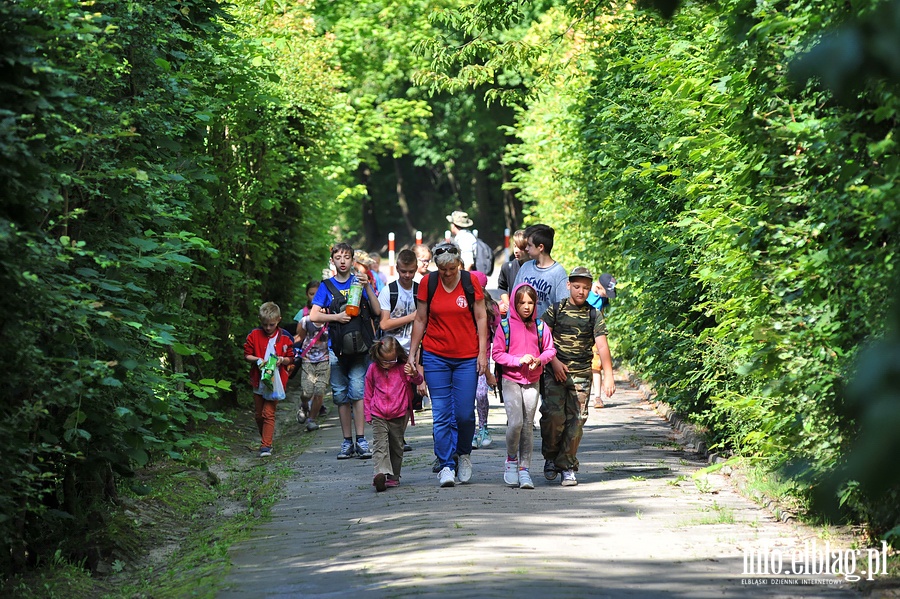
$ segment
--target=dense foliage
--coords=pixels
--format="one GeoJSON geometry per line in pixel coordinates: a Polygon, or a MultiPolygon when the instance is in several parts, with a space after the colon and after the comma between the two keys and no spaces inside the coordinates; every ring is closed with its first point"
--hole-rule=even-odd
{"type": "MultiPolygon", "coordinates": [[[[896,192],[900,178],[895,139],[897,96],[891,83],[871,83],[849,107],[836,103],[828,92],[788,78],[789,62],[810,48],[822,33],[860,10],[845,2],[751,2],[738,0],[684,5],[672,21],[626,7],[583,21],[580,30],[589,42],[567,41],[566,66],[577,60],[587,67],[568,74],[563,67],[524,112],[518,128],[523,144],[516,154],[528,166],[516,177],[532,219],[557,226],[557,257],[565,264],[582,263],[618,275],[622,290],[610,316],[618,355],[653,382],[662,397],[709,428],[721,447],[756,457],[773,466],[785,466],[816,488],[829,488],[822,505],[839,504],[882,534],[899,523],[900,477],[884,469],[876,485],[863,486],[846,465],[870,397],[850,401],[845,388],[862,345],[884,334],[896,280],[900,226],[896,192]]],[[[897,411],[882,394],[880,415],[896,423],[897,411]]]]}
{"type": "Polygon", "coordinates": [[[425,76],[434,53],[443,48],[491,42],[486,37],[465,29],[459,19],[444,18],[461,2],[442,0],[336,0],[313,5],[317,31],[333,38],[337,64],[346,75],[346,92],[357,117],[353,128],[359,145],[357,183],[343,200],[340,232],[369,250],[382,248],[390,231],[397,233],[398,245],[411,242],[416,230],[423,231],[427,241],[442,237],[448,225],[445,216],[454,210],[467,210],[481,237],[494,247],[500,244],[504,228],[519,224],[521,207],[513,195],[503,190],[510,177],[503,163],[505,147],[512,139],[505,129],[514,123],[513,112],[507,107],[485,102],[484,91],[499,80],[512,89],[524,86],[519,79],[505,79],[501,70],[472,88],[463,85],[450,90],[433,85],[433,79],[425,76]]]}
{"type": "Polygon", "coordinates": [[[405,243],[418,228],[432,238],[442,235],[450,210],[467,209],[488,242],[497,243],[501,229],[543,220],[558,229],[554,257],[618,275],[621,291],[609,315],[616,354],[653,383],[662,396],[710,430],[720,446],[807,479],[826,509],[837,506],[881,534],[900,524],[900,475],[896,453],[898,328],[886,332],[898,258],[900,161],[895,139],[898,105],[895,82],[858,79],[832,93],[806,81],[812,75],[834,84],[854,79],[847,73],[898,74],[890,52],[895,1],[880,18],[866,2],[739,0],[694,3],[646,0],[672,19],[614,2],[398,0],[299,2],[273,0],[150,2],[17,0],[0,4],[0,302],[6,384],[2,390],[0,524],[4,573],[22,568],[56,550],[94,566],[103,555],[104,518],[122,481],[157,458],[191,459],[196,445],[217,443],[196,430],[247,376],[239,345],[263,300],[276,300],[290,319],[306,280],[319,275],[334,237],[378,248],[390,229],[405,243]],[[824,32],[858,15],[863,24],[819,43],[824,32]],[[849,385],[861,353],[860,376],[849,385]]]}
{"type": "Polygon", "coordinates": [[[346,125],[340,118],[337,74],[325,67],[328,50],[302,26],[281,29],[285,19],[303,23],[302,7],[290,11],[255,1],[226,14],[218,1],[150,2],[24,0],[0,4],[2,58],[0,93],[0,260],[2,355],[5,377],[0,405],[0,450],[3,454],[0,517],[1,570],[19,569],[56,551],[95,566],[104,549],[104,518],[121,478],[159,457],[186,459],[197,445],[216,442],[195,432],[196,423],[215,415],[210,402],[246,376],[239,340],[255,324],[258,305],[269,298],[296,310],[304,281],[321,272],[331,237],[329,227],[342,157],[334,149],[346,125]]]}

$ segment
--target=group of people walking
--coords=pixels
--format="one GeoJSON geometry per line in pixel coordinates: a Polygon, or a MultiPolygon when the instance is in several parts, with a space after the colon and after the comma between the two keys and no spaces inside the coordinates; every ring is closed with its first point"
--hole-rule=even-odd
{"type": "Polygon", "coordinates": [[[281,311],[271,301],[260,307],[260,326],[247,336],[244,356],[250,361],[257,422],[261,437],[260,456],[271,455],[275,405],[290,383],[289,371],[297,366],[313,380],[301,389],[301,414],[312,431],[324,396],[323,379],[329,380],[344,437],[337,458],[373,458],[373,485],[378,492],[400,484],[406,429],[427,394],[432,410],[435,468],[441,488],[472,480],[471,449],[491,443],[487,428],[487,387],[498,385],[507,415],[504,483],[532,490],[533,421],[539,404],[543,476],[551,481],[560,476],[563,487],[577,484],[577,452],[591,396],[593,362],[600,380],[594,398],[613,396],[615,386],[603,309],[615,292],[615,279],[606,274],[596,281],[589,269],[579,266],[568,272],[551,257],[555,230],[539,223],[514,234],[515,257],[501,267],[499,303],[484,289],[488,277],[473,269],[475,248],[465,234],[472,221],[461,211],[448,216],[455,240],[399,251],[396,260],[398,279],[377,291],[369,271],[354,269],[354,248],[342,242],[331,247],[331,260],[335,274],[309,293],[308,314],[299,314],[295,347],[291,333],[279,327],[281,311]],[[369,423],[373,436],[371,448],[365,436],[365,423],[369,423]],[[307,367],[307,362],[329,366],[325,377],[323,367],[307,367]],[[476,404],[481,426],[476,431],[476,404]],[[496,378],[490,367],[491,358],[496,366],[496,378]]]}

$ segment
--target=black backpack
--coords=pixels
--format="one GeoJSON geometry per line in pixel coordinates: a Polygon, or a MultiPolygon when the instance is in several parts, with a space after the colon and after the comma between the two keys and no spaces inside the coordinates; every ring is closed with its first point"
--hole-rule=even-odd
{"type": "MultiPolygon", "coordinates": [[[[589,321],[591,326],[592,330],[596,322],[598,311],[593,305],[590,305],[589,321]]],[[[551,305],[554,310],[555,314],[558,316],[561,308],[568,304],[568,297],[559,302],[555,302],[551,305]]]]}
{"type": "Polygon", "coordinates": [[[476,239],[474,262],[475,269],[489,276],[493,273],[494,267],[494,255],[493,251],[488,244],[479,238],[476,239]]]}
{"type": "MultiPolygon", "coordinates": [[[[390,311],[389,315],[393,313],[399,299],[399,284],[396,280],[388,284],[388,289],[390,296],[390,311]]],[[[378,328],[377,326],[376,339],[382,339],[387,332],[380,328],[380,322],[377,322],[378,328]]],[[[413,281],[412,288],[412,292],[414,303],[418,292],[418,283],[413,281]]],[[[415,311],[415,303],[414,305],[413,311],[415,311]]]]}
{"type": "MultiPolygon", "coordinates": [[[[368,301],[363,297],[360,303],[360,314],[344,324],[336,322],[329,323],[329,334],[331,342],[331,349],[337,357],[350,357],[367,354],[374,341],[375,333],[372,317],[368,301]]],[[[323,281],[332,296],[332,301],[328,311],[334,314],[340,313],[345,308],[347,300],[329,278],[323,281]]]]}
{"type": "MultiPolygon", "coordinates": [[[[399,284],[396,280],[388,284],[390,296],[390,310],[392,314],[396,306],[398,300],[399,294],[399,284]]],[[[412,288],[412,293],[414,301],[418,293],[418,283],[413,281],[412,288]]]]}

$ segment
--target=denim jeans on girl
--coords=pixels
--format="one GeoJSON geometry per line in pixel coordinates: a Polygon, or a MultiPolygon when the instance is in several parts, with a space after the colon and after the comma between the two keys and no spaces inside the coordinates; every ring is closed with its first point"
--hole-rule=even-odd
{"type": "Polygon", "coordinates": [[[430,393],[433,423],[434,451],[442,466],[456,469],[452,454],[466,455],[471,453],[471,442],[475,429],[475,397],[477,382],[477,358],[454,359],[423,351],[422,361],[425,379],[430,393]]]}

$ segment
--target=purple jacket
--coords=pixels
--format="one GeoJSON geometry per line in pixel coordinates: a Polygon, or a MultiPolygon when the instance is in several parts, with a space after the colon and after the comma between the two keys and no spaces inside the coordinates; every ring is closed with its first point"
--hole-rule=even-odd
{"type": "Polygon", "coordinates": [[[537,336],[537,327],[534,321],[534,313],[528,322],[524,322],[515,309],[514,300],[516,293],[520,287],[528,285],[526,282],[515,286],[510,296],[510,309],[507,316],[509,323],[509,347],[507,351],[505,336],[502,327],[498,326],[494,336],[492,350],[492,357],[495,362],[503,367],[502,377],[520,384],[530,384],[539,380],[544,366],[554,358],[556,353],[549,326],[544,325],[542,342],[539,348],[537,336]],[[541,366],[531,370],[527,365],[520,364],[521,357],[527,354],[540,357],[541,366]],[[544,350],[539,354],[541,346],[544,350]]]}

